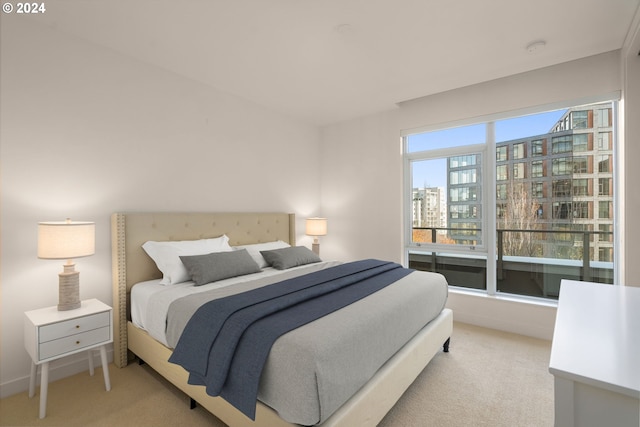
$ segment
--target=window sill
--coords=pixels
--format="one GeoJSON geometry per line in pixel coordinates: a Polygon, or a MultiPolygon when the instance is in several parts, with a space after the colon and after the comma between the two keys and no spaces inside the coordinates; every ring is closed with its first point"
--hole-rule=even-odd
{"type": "Polygon", "coordinates": [[[487,291],[466,288],[454,286],[449,286],[449,293],[470,296],[498,301],[512,302],[533,305],[543,307],[557,308],[558,302],[557,300],[551,300],[539,297],[521,295],[504,293],[498,293],[494,295],[487,294],[487,291]]]}

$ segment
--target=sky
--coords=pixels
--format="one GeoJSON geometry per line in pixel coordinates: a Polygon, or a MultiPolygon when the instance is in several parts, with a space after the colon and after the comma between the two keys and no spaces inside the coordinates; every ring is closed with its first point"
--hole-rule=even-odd
{"type": "MultiPolygon", "coordinates": [[[[408,136],[408,148],[410,152],[484,143],[486,136],[485,124],[480,124],[412,135],[408,136]]],[[[495,132],[496,142],[508,141],[548,133],[567,110],[558,110],[549,112],[495,121],[495,132]]],[[[413,187],[446,187],[446,159],[435,159],[433,160],[413,162],[413,187]]]]}

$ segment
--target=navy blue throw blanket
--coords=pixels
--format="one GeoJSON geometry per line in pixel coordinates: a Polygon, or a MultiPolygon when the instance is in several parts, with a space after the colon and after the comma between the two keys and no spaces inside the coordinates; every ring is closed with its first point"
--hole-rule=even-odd
{"type": "Polygon", "coordinates": [[[341,265],[283,281],[267,286],[205,303],[194,314],[185,327],[169,361],[180,365],[188,371],[190,384],[206,386],[207,395],[222,397],[254,421],[260,377],[265,363],[273,344],[281,335],[359,300],[383,288],[409,274],[412,270],[403,268],[399,264],[376,260],[364,260],[341,265]]]}

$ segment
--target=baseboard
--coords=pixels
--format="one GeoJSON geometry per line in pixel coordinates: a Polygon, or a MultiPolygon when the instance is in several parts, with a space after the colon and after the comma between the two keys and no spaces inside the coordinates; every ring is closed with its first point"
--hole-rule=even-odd
{"type": "MultiPolygon", "coordinates": [[[[53,382],[89,370],[88,360],[86,351],[77,354],[50,362],[49,373],[49,382],[53,382]]],[[[16,394],[24,392],[28,392],[29,384],[29,372],[25,376],[0,384],[0,398],[4,398],[16,394]]],[[[96,368],[101,366],[100,352],[96,349],[91,352],[94,362],[96,368]]],[[[110,364],[113,360],[113,348],[109,345],[107,348],[107,357],[110,364]]],[[[39,368],[36,381],[36,386],[39,387],[40,381],[40,370],[39,368]]]]}

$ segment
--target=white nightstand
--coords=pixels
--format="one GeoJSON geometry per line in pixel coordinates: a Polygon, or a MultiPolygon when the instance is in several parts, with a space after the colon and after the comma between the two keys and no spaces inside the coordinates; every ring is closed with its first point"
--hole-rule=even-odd
{"type": "Polygon", "coordinates": [[[37,365],[42,365],[41,372],[40,404],[39,417],[44,419],[46,412],[49,366],[49,362],[69,355],[84,351],[89,351],[89,362],[90,374],[94,375],[93,360],[90,350],[94,349],[99,347],[104,376],[105,387],[108,392],[111,388],[106,353],[106,345],[113,341],[112,315],[112,308],[96,299],[82,301],[80,308],[66,311],[58,311],[57,306],[25,312],[24,334],[25,340],[25,347],[32,360],[29,390],[29,397],[34,397],[37,365]]]}

